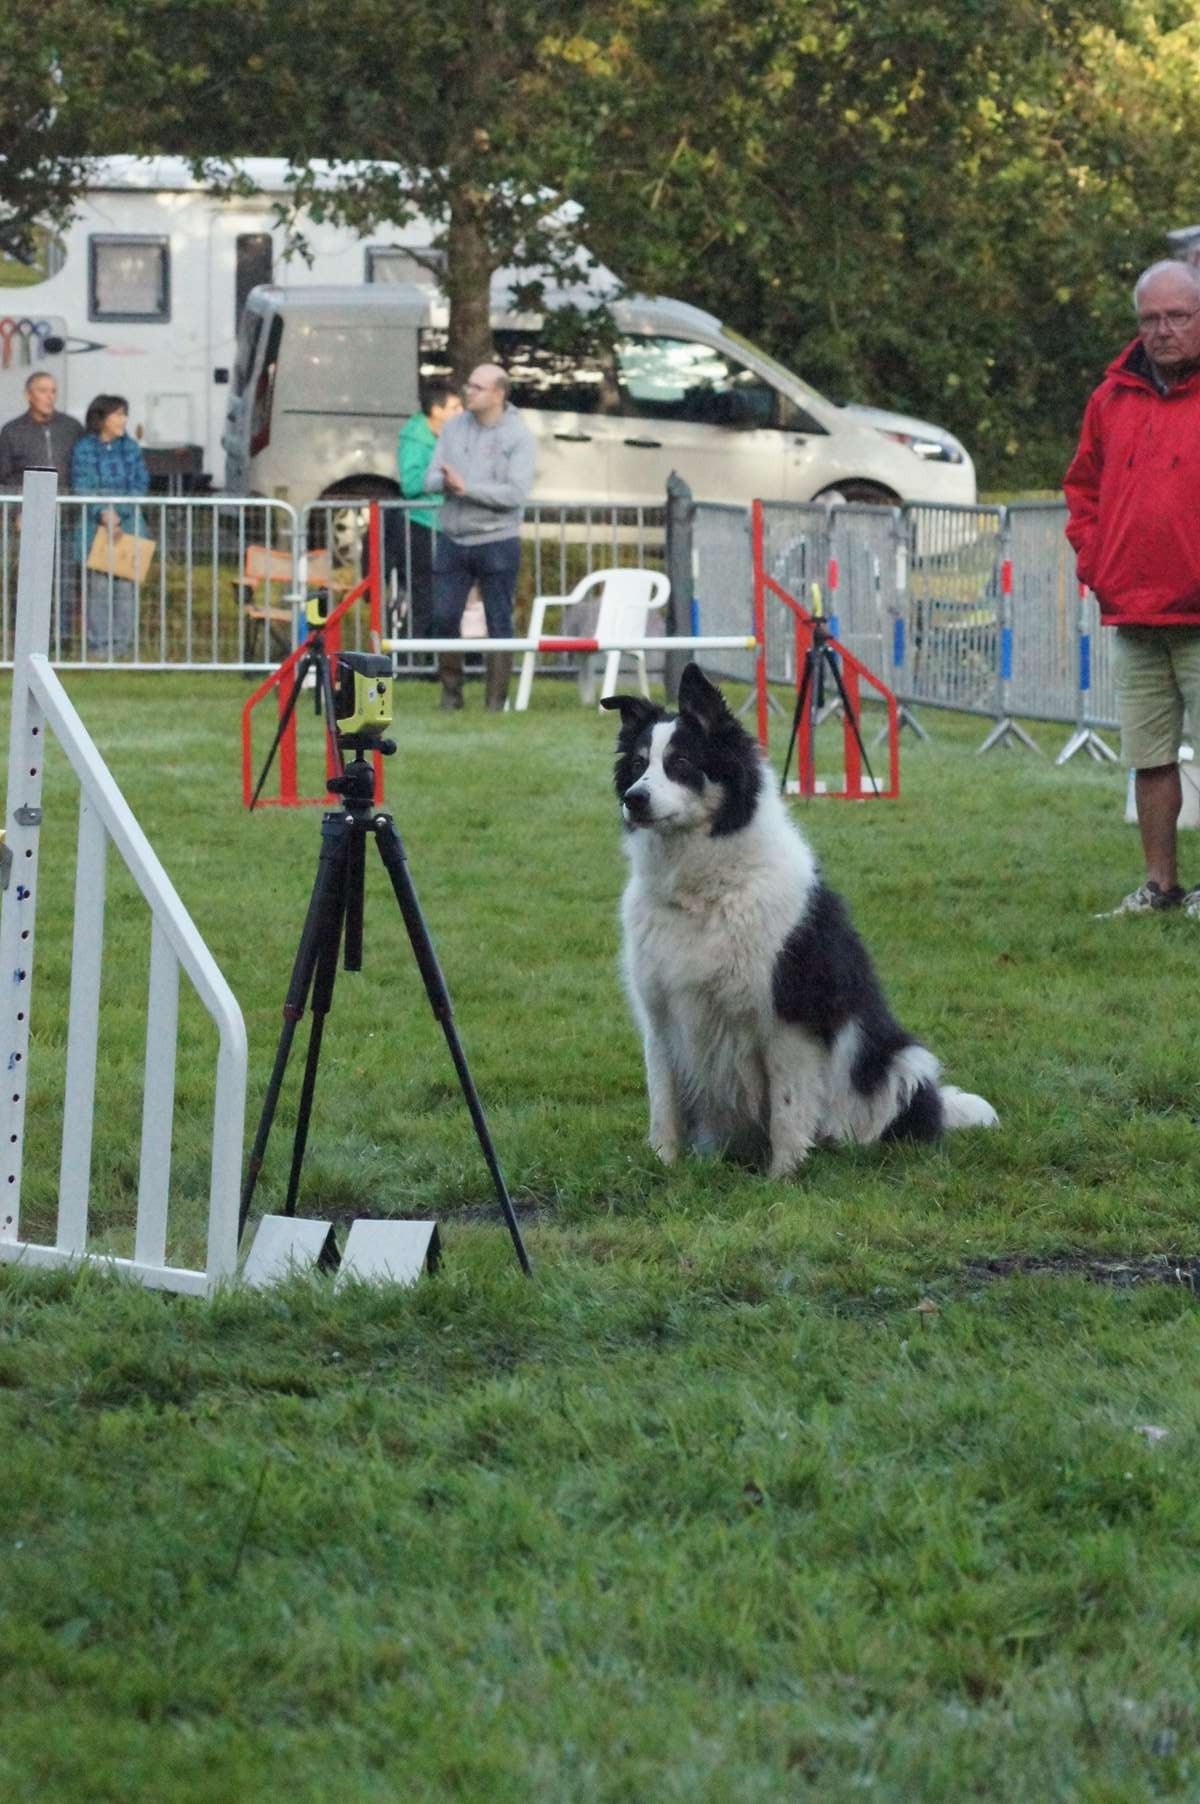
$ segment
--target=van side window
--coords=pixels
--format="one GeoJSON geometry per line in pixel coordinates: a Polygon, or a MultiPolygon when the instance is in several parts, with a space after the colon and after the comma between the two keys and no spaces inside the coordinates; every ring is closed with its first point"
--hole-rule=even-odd
{"type": "Polygon", "coordinates": [[[496,355],[511,379],[510,398],[518,408],[584,414],[615,412],[620,408],[610,355],[594,347],[571,352],[546,346],[537,330],[501,330],[495,332],[496,355]]]}
{"type": "Polygon", "coordinates": [[[164,322],[170,320],[170,240],[161,236],[92,234],[89,238],[89,320],[164,322]]]}
{"type": "MultiPolygon", "coordinates": [[[[611,354],[597,348],[570,353],[544,344],[537,329],[497,329],[494,334],[495,355],[510,376],[510,399],[517,408],[582,414],[617,413],[622,410],[611,354]]],[[[438,328],[423,328],[419,336],[420,375],[423,380],[436,375],[448,377],[452,374],[446,352],[447,334],[438,328]]]]}
{"type": "Polygon", "coordinates": [[[782,424],[778,393],[763,377],[714,348],[692,340],[643,335],[624,337],[617,344],[621,391],[625,401],[624,412],[640,417],[715,426],[776,427],[782,424]]]}

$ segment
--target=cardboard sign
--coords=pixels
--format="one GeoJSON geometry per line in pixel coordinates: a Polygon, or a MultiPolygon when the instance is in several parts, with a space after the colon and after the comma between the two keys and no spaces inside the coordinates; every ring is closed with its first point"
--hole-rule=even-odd
{"type": "Polygon", "coordinates": [[[97,528],[86,562],[87,569],[140,584],[148,573],[156,546],[154,539],[142,538],[127,532],[122,532],[119,537],[112,537],[107,527],[102,525],[97,528]]]}

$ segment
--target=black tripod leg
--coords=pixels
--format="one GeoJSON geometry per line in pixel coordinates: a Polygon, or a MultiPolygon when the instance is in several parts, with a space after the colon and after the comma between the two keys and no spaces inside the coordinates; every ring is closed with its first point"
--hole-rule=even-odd
{"type": "Polygon", "coordinates": [[[314,663],[324,664],[324,658],[318,649],[305,654],[296,667],[292,690],[263,765],[249,807],[253,811],[267,779],[278,748],[295,711],[305,678],[314,663]]]}
{"type": "Polygon", "coordinates": [[[310,1011],[310,1031],[294,1136],[288,1186],[283,1213],[289,1217],[294,1216],[307,1140],[325,1025],[332,1002],[343,923],[347,906],[347,893],[356,839],[361,847],[361,837],[351,829],[341,845],[327,911],[322,922],[310,1011]]]}
{"type": "Polygon", "coordinates": [[[529,1275],[531,1266],[480,1101],[454,1021],[452,1003],[415,892],[401,839],[389,816],[377,815],[372,823],[381,858],[390,877],[432,1010],[442,1027],[477,1136],[522,1270],[529,1275]]]}
{"type": "Polygon", "coordinates": [[[800,687],[797,696],[781,780],[781,788],[785,793],[792,754],[795,746],[808,692],[812,678],[812,663],[813,655],[811,649],[805,656],[805,666],[800,687]]]}
{"type": "Polygon", "coordinates": [[[326,917],[335,906],[340,920],[340,849],[327,834],[323,839],[317,872],[283,1010],[284,1022],[242,1190],[239,1218],[239,1240],[243,1233],[265,1153],[297,1025],[305,1011],[309,989],[326,932],[326,917]]]}
{"type": "Polygon", "coordinates": [[[851,705],[836,658],[826,647],[823,654],[834,680],[835,685],[847,719],[851,725],[858,749],[873,789],[877,789],[877,784],[861,734],[859,719],[851,705]]]}

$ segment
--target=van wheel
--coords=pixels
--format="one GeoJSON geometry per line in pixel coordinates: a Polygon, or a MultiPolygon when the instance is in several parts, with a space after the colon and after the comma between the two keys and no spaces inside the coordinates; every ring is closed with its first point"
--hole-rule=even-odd
{"type": "Polygon", "coordinates": [[[900,497],[883,486],[864,479],[851,479],[831,486],[814,497],[815,501],[821,502],[839,500],[851,504],[886,506],[900,505],[900,497]]]}

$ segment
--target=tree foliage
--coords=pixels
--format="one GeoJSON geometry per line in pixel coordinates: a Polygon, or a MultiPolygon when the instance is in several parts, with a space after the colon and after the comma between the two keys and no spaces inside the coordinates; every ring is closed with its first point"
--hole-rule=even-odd
{"type": "Polygon", "coordinates": [[[48,0],[34,12],[21,1],[0,9],[0,254],[26,261],[32,255],[36,225],[62,223],[68,218],[87,171],[91,134],[98,114],[107,106],[107,50],[104,44],[73,45],[80,33],[78,11],[60,0],[48,0]],[[60,46],[73,46],[69,105],[60,46]]]}
{"type": "Polygon", "coordinates": [[[946,421],[975,449],[990,482],[1055,481],[1087,391],[1129,332],[1129,283],[1200,204],[1200,0],[691,0],[238,0],[107,0],[103,33],[66,35],[63,4],[14,0],[0,43],[12,51],[0,80],[0,205],[12,219],[61,208],[86,151],[172,151],[200,160],[258,153],[288,156],[301,170],[294,201],[367,228],[417,212],[440,222],[452,316],[452,351],[460,371],[488,351],[488,279],[500,267],[566,266],[585,243],[631,287],[677,294],[710,307],[836,397],[865,399],[946,421]],[[344,169],[335,191],[313,167],[319,157],[344,169]],[[58,49],[22,55],[30,41],[58,49]]]}
{"type": "Polygon", "coordinates": [[[866,399],[946,421],[976,450],[990,482],[1056,481],[1087,391],[1132,330],[1128,290],[1138,269],[1166,252],[1164,233],[1197,206],[1198,8],[1052,0],[776,0],[759,5],[663,0],[643,20],[642,61],[671,91],[679,120],[661,170],[646,166],[641,151],[658,114],[655,87],[623,94],[613,167],[600,187],[581,189],[597,248],[634,284],[672,289],[710,306],[838,398],[866,399]],[[638,229],[648,213],[659,229],[638,229]]]}

